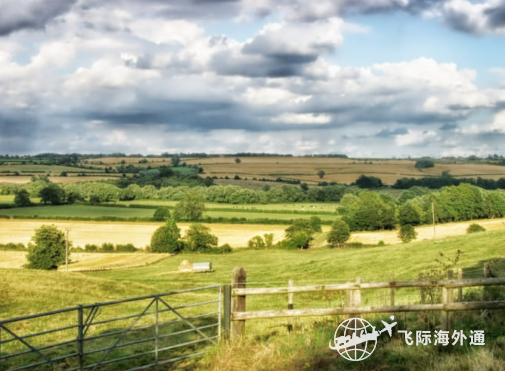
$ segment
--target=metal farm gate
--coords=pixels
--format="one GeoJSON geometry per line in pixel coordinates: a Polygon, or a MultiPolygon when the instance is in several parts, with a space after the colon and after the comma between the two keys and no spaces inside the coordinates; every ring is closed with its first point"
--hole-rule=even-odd
{"type": "Polygon", "coordinates": [[[101,370],[123,370],[133,371],[160,365],[174,363],[206,353],[206,346],[216,344],[221,337],[221,284],[191,289],[175,291],[160,294],[74,307],[0,321],[0,371],[33,370],[90,371],[101,370]]]}

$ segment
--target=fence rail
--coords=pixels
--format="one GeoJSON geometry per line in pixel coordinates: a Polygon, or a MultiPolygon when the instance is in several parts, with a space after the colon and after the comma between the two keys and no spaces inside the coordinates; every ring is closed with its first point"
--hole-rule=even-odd
{"type": "Polygon", "coordinates": [[[458,280],[453,278],[453,271],[448,271],[448,279],[423,281],[423,280],[395,282],[393,276],[389,282],[376,282],[362,283],[360,277],[356,277],[356,281],[342,284],[294,286],[291,279],[286,287],[252,288],[246,288],[246,271],[239,267],[234,269],[232,276],[232,285],[224,287],[224,303],[231,301],[231,310],[225,316],[223,326],[227,336],[233,340],[243,338],[246,320],[291,317],[343,315],[356,316],[362,314],[407,312],[432,311],[441,311],[440,321],[442,329],[449,330],[452,326],[452,312],[485,309],[505,309],[505,301],[462,301],[462,288],[473,287],[482,287],[500,285],[505,285],[505,277],[497,278],[462,279],[462,273],[460,269],[458,280]],[[293,295],[303,293],[326,292],[341,291],[346,293],[345,303],[343,307],[294,309],[293,302],[293,295]],[[246,311],[246,296],[259,296],[261,295],[288,295],[288,309],[246,311]],[[362,291],[371,291],[381,289],[390,289],[389,305],[363,306],[361,295],[362,291]],[[421,291],[422,303],[395,305],[395,290],[403,288],[415,288],[421,291]],[[438,288],[442,289],[441,303],[424,303],[424,290],[430,288],[438,288]],[[457,288],[457,301],[454,300],[454,292],[457,288]]]}
{"type": "Polygon", "coordinates": [[[221,284],[190,289],[174,291],[158,294],[79,306],[19,317],[0,321],[0,371],[18,371],[28,369],[64,370],[68,371],[101,370],[111,364],[141,358],[140,364],[128,364],[123,370],[133,371],[174,362],[204,354],[206,350],[200,351],[194,347],[198,344],[216,344],[221,336],[221,284]],[[69,324],[61,327],[23,333],[31,321],[43,321],[42,327],[54,321],[62,320],[61,315],[69,324]],[[213,299],[181,304],[177,302],[177,296],[210,290],[213,299]],[[114,313],[118,305],[130,304],[136,308],[127,308],[132,314],[103,319],[102,311],[112,308],[114,313]],[[127,355],[118,355],[116,351],[130,349],[133,354],[127,355]],[[64,341],[56,342],[52,339],[46,339],[45,336],[64,337],[64,341]],[[133,333],[134,339],[128,339],[133,333]],[[42,339],[43,345],[37,343],[42,339]],[[171,354],[172,350],[179,353],[171,354]]]}

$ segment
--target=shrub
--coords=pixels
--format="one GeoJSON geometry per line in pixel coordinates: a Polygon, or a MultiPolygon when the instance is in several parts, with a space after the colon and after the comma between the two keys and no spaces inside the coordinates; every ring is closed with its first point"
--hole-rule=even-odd
{"type": "Polygon", "coordinates": [[[262,237],[260,236],[255,236],[249,240],[248,243],[248,248],[257,248],[255,249],[265,248],[266,245],[262,237]]]}
{"type": "Polygon", "coordinates": [[[170,212],[168,208],[166,207],[160,207],[156,209],[153,216],[153,220],[156,221],[164,221],[170,218],[170,212]]]}
{"type": "Polygon", "coordinates": [[[42,225],[41,227],[35,230],[35,234],[32,238],[33,244],[29,243],[29,250],[27,256],[28,263],[26,267],[33,269],[41,269],[50,270],[57,269],[57,267],[65,262],[65,249],[66,251],[65,237],[63,232],[58,230],[55,225],[42,225]]]}
{"type": "Polygon", "coordinates": [[[50,203],[54,205],[59,205],[65,203],[66,195],[64,190],[59,186],[55,184],[50,184],[44,188],[38,193],[41,198],[41,202],[45,204],[50,203]]]}
{"type": "Polygon", "coordinates": [[[403,243],[407,243],[412,241],[416,239],[418,234],[415,230],[413,226],[408,224],[406,224],[401,226],[399,231],[398,236],[402,241],[403,243]]]}
{"type": "Polygon", "coordinates": [[[129,243],[125,244],[117,244],[116,247],[116,252],[135,252],[138,250],[133,244],[129,243]]]}
{"type": "Polygon", "coordinates": [[[482,232],[486,231],[486,229],[480,225],[475,223],[472,224],[471,223],[467,229],[467,232],[468,234],[473,233],[482,232]]]}
{"type": "Polygon", "coordinates": [[[101,246],[100,251],[103,252],[113,252],[114,250],[114,245],[111,243],[103,243],[101,246]]]}
{"type": "Polygon", "coordinates": [[[150,244],[152,252],[167,253],[176,253],[180,251],[182,247],[180,239],[180,230],[177,226],[174,219],[168,219],[165,225],[158,228],[152,235],[150,244]]]}
{"type": "Polygon", "coordinates": [[[343,245],[349,239],[350,235],[350,229],[347,223],[341,220],[336,220],[327,236],[327,240],[328,244],[332,247],[339,246],[343,245]]]}
{"type": "Polygon", "coordinates": [[[95,244],[86,244],[84,248],[86,252],[97,252],[98,250],[98,246],[95,244]]]}
{"type": "Polygon", "coordinates": [[[381,239],[378,243],[378,246],[385,246],[386,245],[384,241],[382,240],[381,239]]]}
{"type": "Polygon", "coordinates": [[[26,250],[26,248],[24,244],[20,243],[7,243],[5,244],[0,244],[0,250],[8,250],[21,251],[26,250]]]}

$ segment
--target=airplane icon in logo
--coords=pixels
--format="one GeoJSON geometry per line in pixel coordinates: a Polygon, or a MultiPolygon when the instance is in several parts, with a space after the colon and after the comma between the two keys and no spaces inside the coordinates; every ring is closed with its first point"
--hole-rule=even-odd
{"type": "MultiPolygon", "coordinates": [[[[335,339],[334,338],[335,346],[332,346],[332,340],[329,344],[330,349],[339,351],[349,347],[353,346],[369,341],[376,341],[380,334],[387,331],[390,337],[392,336],[392,328],[398,323],[396,322],[389,324],[384,321],[380,321],[384,324],[384,328],[378,332],[374,326],[372,326],[372,333],[365,333],[365,330],[361,330],[358,336],[356,331],[351,335],[341,336],[335,339]]],[[[392,321],[395,316],[391,316],[392,321]]]]}

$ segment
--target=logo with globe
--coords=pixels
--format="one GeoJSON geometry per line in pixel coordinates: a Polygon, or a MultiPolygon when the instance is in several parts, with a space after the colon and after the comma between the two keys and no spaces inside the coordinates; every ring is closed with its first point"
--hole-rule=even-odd
{"type": "MultiPolygon", "coordinates": [[[[335,331],[334,338],[329,344],[330,349],[338,351],[341,356],[350,361],[361,361],[369,357],[375,350],[377,343],[377,339],[383,332],[387,331],[390,337],[392,336],[392,329],[397,323],[395,322],[390,324],[382,320],[384,328],[378,332],[375,327],[366,320],[359,318],[349,318],[340,324],[335,331]]],[[[394,321],[394,315],[389,318],[394,321]]]]}

